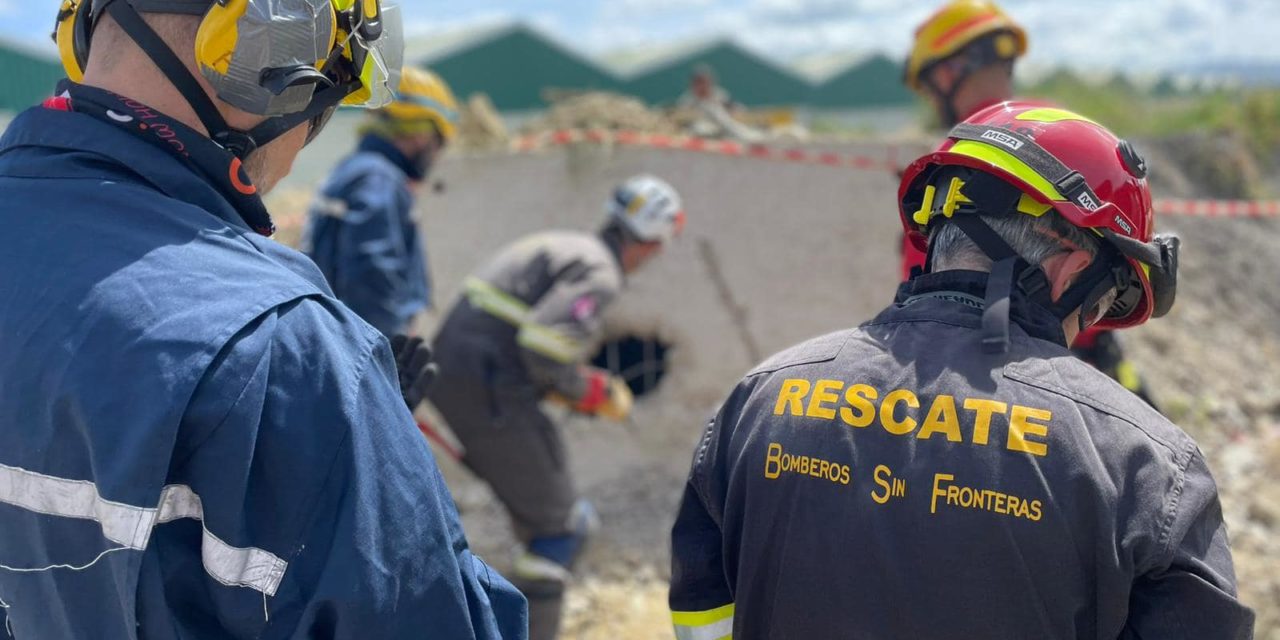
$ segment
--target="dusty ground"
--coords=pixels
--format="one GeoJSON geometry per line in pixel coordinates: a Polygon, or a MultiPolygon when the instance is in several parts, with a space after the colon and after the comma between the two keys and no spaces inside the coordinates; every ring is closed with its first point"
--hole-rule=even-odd
{"type": "MultiPolygon", "coordinates": [[[[572,150],[525,158],[475,157],[453,159],[440,170],[449,191],[436,197],[424,225],[432,242],[432,259],[444,304],[479,255],[528,230],[546,226],[582,226],[599,214],[598,202],[609,182],[638,169],[656,165],[689,183],[688,206],[710,218],[722,214],[734,225],[720,249],[726,273],[748,311],[748,328],[767,352],[811,335],[860,321],[889,298],[894,259],[893,223],[884,217],[861,219],[848,211],[880,210],[891,202],[891,180],[883,177],[818,173],[825,170],[716,158],[689,159],[669,152],[581,153],[572,150]],[[777,214],[796,221],[760,243],[757,222],[777,214]],[[826,274],[822,284],[774,282],[795,272],[826,274]],[[478,188],[476,183],[511,185],[501,191],[478,188]],[[833,253],[822,241],[857,249],[833,253]],[[798,205],[791,193],[807,194],[798,205]]],[[[1258,639],[1280,640],[1280,367],[1280,250],[1274,244],[1280,221],[1175,220],[1168,222],[1186,238],[1179,305],[1169,317],[1126,334],[1130,350],[1169,415],[1201,442],[1220,485],[1244,599],[1258,611],[1258,639]]],[[[667,536],[697,433],[725,390],[750,363],[691,246],[684,246],[635,282],[619,312],[610,315],[610,331],[660,334],[674,343],[673,373],[656,393],[638,403],[635,425],[627,428],[575,418],[564,423],[582,492],[598,506],[604,523],[569,597],[565,638],[671,638],[665,603],[668,563],[667,536]],[[676,309],[659,291],[658,283],[678,278],[688,290],[676,309]]],[[[484,487],[451,461],[441,460],[475,549],[500,568],[508,564],[513,544],[502,513],[484,487]]],[[[273,204],[286,242],[295,242],[307,195],[296,188],[278,193],[273,204]]],[[[1178,196],[1201,195],[1192,169],[1157,175],[1155,182],[1178,196]]],[[[691,235],[708,235],[695,217],[691,235]]]]}

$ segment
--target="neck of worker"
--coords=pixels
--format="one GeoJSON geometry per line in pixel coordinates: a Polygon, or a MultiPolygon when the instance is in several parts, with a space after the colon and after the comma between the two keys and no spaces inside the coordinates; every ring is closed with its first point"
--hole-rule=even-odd
{"type": "Polygon", "coordinates": [[[960,121],[964,121],[981,110],[993,105],[1010,100],[1014,97],[1012,76],[1008,65],[991,65],[975,72],[965,79],[952,101],[956,114],[960,121]]]}

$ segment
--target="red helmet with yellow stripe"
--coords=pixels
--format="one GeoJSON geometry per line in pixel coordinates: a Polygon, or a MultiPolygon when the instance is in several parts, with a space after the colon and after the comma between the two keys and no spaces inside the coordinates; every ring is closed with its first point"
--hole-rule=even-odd
{"type": "MultiPolygon", "coordinates": [[[[1101,239],[1097,282],[1087,285],[1096,290],[1113,284],[1118,296],[1097,322],[1099,327],[1116,328],[1134,326],[1169,312],[1175,297],[1178,241],[1170,236],[1155,237],[1155,223],[1145,161],[1128,142],[1121,140],[1100,124],[1073,112],[1032,103],[1006,102],[983,110],[952,129],[939,149],[915,161],[905,172],[899,192],[901,221],[917,246],[923,248],[928,227],[967,214],[999,215],[1003,213],[1039,216],[1052,209],[1072,225],[1092,231],[1101,239]],[[960,175],[960,179],[942,178],[960,175]]],[[[1087,292],[1078,296],[1080,302],[1094,302],[1087,292]]]]}

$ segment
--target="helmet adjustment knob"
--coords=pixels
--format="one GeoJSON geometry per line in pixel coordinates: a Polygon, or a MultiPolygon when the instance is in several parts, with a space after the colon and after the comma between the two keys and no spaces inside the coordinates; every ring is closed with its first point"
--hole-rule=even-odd
{"type": "Polygon", "coordinates": [[[335,85],[333,81],[313,66],[307,65],[299,65],[297,66],[272,68],[264,69],[260,76],[259,84],[274,95],[279,96],[291,88],[308,85],[319,86],[327,89],[335,85]]]}

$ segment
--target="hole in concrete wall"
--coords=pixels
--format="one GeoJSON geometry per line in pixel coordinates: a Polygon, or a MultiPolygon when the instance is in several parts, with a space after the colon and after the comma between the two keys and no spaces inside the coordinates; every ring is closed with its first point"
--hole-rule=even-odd
{"type": "Polygon", "coordinates": [[[640,397],[655,390],[667,373],[669,344],[656,338],[634,335],[624,335],[607,340],[592,360],[593,365],[609,371],[625,380],[636,397],[640,397]]]}

